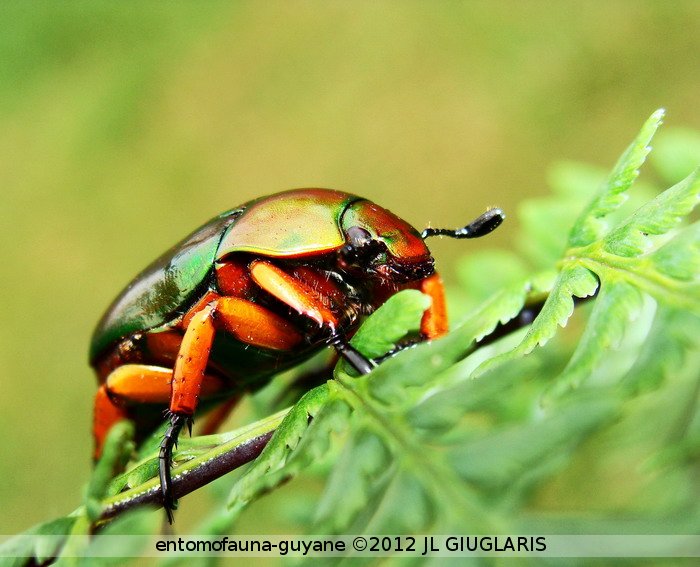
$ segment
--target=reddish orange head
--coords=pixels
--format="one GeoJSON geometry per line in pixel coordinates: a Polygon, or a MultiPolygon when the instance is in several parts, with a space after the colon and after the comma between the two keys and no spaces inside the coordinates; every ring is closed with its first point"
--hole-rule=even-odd
{"type": "Polygon", "coordinates": [[[419,232],[410,225],[389,211],[367,200],[361,200],[350,204],[343,213],[341,224],[346,243],[338,252],[339,267],[345,271],[358,274],[363,273],[370,277],[375,276],[382,280],[400,283],[420,279],[431,275],[434,271],[434,261],[419,232]]]}

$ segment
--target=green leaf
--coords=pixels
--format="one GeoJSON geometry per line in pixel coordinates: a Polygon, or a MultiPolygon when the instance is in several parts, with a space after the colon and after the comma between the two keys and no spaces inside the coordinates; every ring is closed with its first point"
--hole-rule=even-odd
{"type": "Polygon", "coordinates": [[[126,557],[137,557],[150,549],[146,547],[153,539],[144,537],[117,538],[112,536],[126,535],[133,536],[149,536],[155,534],[161,525],[162,517],[157,511],[149,508],[143,508],[130,511],[117,518],[100,531],[97,537],[93,538],[83,553],[83,557],[79,558],[78,565],[87,567],[100,566],[123,565],[126,557]]]}
{"type": "Polygon", "coordinates": [[[638,136],[621,157],[601,191],[589,204],[575,223],[570,233],[569,240],[569,247],[579,247],[587,245],[603,236],[607,231],[608,227],[604,218],[619,207],[626,200],[626,193],[637,177],[641,166],[644,162],[650,150],[649,145],[664,116],[664,109],[659,109],[649,118],[642,128],[638,136]]]}
{"type": "Polygon", "coordinates": [[[94,522],[99,518],[102,512],[101,500],[105,497],[108,492],[110,482],[114,477],[116,472],[125,466],[133,449],[133,443],[134,427],[132,423],[127,421],[120,421],[112,427],[106,438],[102,457],[94,468],[92,476],[86,492],[85,505],[89,519],[94,522]]]}
{"type": "Polygon", "coordinates": [[[679,224],[683,218],[689,214],[700,201],[700,181],[697,170],[681,182],[664,192],[656,198],[643,206],[623,223],[617,227],[605,238],[604,245],[606,251],[621,256],[630,257],[645,253],[652,245],[648,235],[660,235],[664,234],[679,224]]]}
{"type": "Polygon", "coordinates": [[[236,484],[229,497],[229,506],[232,510],[231,515],[235,517],[253,498],[279,484],[290,477],[293,472],[284,468],[290,455],[298,445],[302,436],[310,426],[318,427],[313,419],[321,410],[328,397],[328,385],[324,384],[308,392],[287,414],[278,427],[262,453],[236,484]]]}
{"type": "Polygon", "coordinates": [[[80,556],[87,550],[88,544],[86,536],[90,534],[91,528],[91,522],[85,507],[78,511],[75,521],[72,526],[65,543],[61,550],[59,558],[54,564],[64,567],[78,565],[80,556]]]}
{"type": "Polygon", "coordinates": [[[431,303],[431,298],[416,290],[405,290],[390,297],[377,311],[375,315],[367,319],[350,341],[353,346],[359,350],[367,357],[372,359],[377,358],[392,350],[397,343],[407,335],[419,331],[422,315],[431,303]]]}
{"type": "Polygon", "coordinates": [[[585,330],[567,366],[548,390],[545,401],[562,395],[571,389],[579,387],[592,373],[605,357],[609,356],[611,351],[619,346],[628,329],[638,317],[643,305],[643,295],[638,289],[626,282],[607,282],[602,285],[585,330]]]}
{"type": "Polygon", "coordinates": [[[700,351],[700,317],[692,313],[659,305],[656,316],[645,345],[637,359],[622,380],[622,384],[634,393],[644,393],[656,389],[665,381],[675,376],[682,374],[684,368],[688,366],[689,356],[700,351]]]}
{"type": "Polygon", "coordinates": [[[540,313],[528,330],[524,338],[513,350],[495,357],[483,363],[474,373],[475,377],[497,366],[529,353],[538,346],[544,346],[556,333],[558,327],[565,327],[574,310],[574,297],[581,298],[589,297],[596,293],[598,286],[598,280],[592,272],[585,268],[576,266],[561,271],[540,313]]]}
{"type": "Polygon", "coordinates": [[[613,396],[584,397],[539,420],[516,424],[505,428],[495,428],[479,438],[465,443],[450,453],[450,460],[463,479],[480,486],[487,491],[505,490],[524,477],[531,477],[533,469],[547,465],[547,461],[554,459],[561,460],[566,454],[574,451],[577,445],[613,418],[619,408],[620,400],[613,396]]]}
{"type": "Polygon", "coordinates": [[[412,388],[423,389],[428,377],[434,376],[460,361],[475,350],[474,342],[493,332],[499,324],[505,324],[517,316],[526,304],[540,299],[552,287],[553,272],[536,275],[530,282],[517,282],[497,292],[469,315],[466,321],[457,327],[447,336],[436,341],[402,352],[394,358],[386,361],[369,376],[368,384],[374,397],[388,404],[408,399],[415,394],[412,388]]]}
{"type": "Polygon", "coordinates": [[[338,531],[350,523],[355,516],[369,504],[370,495],[376,487],[381,490],[381,477],[386,475],[387,470],[391,465],[391,454],[380,437],[373,432],[358,426],[352,436],[344,446],[326,486],[325,493],[318,506],[315,522],[329,526],[332,531],[338,531]]]}
{"type": "Polygon", "coordinates": [[[686,281],[697,281],[700,277],[700,221],[682,230],[648,257],[659,272],[677,280],[686,281]]]}

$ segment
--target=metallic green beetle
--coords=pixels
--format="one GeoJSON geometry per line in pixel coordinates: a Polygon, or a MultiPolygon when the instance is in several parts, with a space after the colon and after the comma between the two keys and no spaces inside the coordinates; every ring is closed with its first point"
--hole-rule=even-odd
{"type": "Polygon", "coordinates": [[[152,263],[129,284],[110,306],[95,329],[89,355],[101,385],[96,395],[94,424],[95,458],[100,455],[107,431],[118,419],[133,419],[141,439],[159,424],[164,405],[169,407],[170,425],[161,444],[160,478],[164,505],[171,520],[175,505],[170,476],[172,450],[182,427],[190,422],[201,401],[208,407],[219,405],[204,429],[214,431],[241,393],[264,385],[271,376],[309,357],[325,346],[332,346],[361,373],[368,373],[375,364],[353,349],[347,341],[364,317],[402,288],[418,289],[432,297],[432,304],[421,319],[422,339],[438,338],[448,330],[442,284],[424,239],[439,233],[462,239],[485,235],[499,225],[504,217],[499,209],[491,209],[461,230],[426,229],[422,234],[389,211],[359,196],[328,189],[297,189],[257,199],[215,217],[152,263]]]}

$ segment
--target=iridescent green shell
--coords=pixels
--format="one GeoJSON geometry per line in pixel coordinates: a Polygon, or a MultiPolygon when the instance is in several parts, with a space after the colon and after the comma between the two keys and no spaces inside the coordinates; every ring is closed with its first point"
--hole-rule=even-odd
{"type": "Polygon", "coordinates": [[[343,213],[349,204],[361,199],[354,195],[338,191],[325,189],[300,189],[280,193],[253,201],[245,205],[245,211],[235,223],[229,227],[221,242],[216,259],[221,259],[234,252],[246,252],[268,257],[297,258],[321,254],[340,248],[346,241],[340,225],[343,213]]]}
{"type": "Polygon", "coordinates": [[[212,271],[220,241],[227,227],[236,220],[239,210],[232,210],[213,219],[166,252],[135,277],[109,307],[99,322],[93,334],[90,347],[90,361],[94,362],[106,349],[129,335],[161,326],[181,315],[199,296],[198,290],[206,283],[207,277],[212,271]]]}
{"type": "Polygon", "coordinates": [[[93,333],[90,350],[90,359],[93,363],[111,346],[127,336],[167,326],[178,318],[208,290],[216,261],[236,252],[246,252],[262,256],[296,258],[326,253],[342,246],[345,241],[340,225],[342,215],[348,204],[361,198],[339,191],[319,189],[299,189],[276,194],[251,201],[215,218],[194,232],[155,261],[136,277],[108,308],[93,333]]]}

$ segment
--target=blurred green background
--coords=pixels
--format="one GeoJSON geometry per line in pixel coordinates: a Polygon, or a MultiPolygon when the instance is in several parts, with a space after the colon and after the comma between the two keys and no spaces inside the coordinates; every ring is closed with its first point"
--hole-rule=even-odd
{"type": "MultiPolygon", "coordinates": [[[[129,279],[160,252],[213,215],[253,197],[297,186],[324,186],[344,189],[373,199],[418,226],[458,226],[496,203],[513,214],[520,199],[546,193],[547,167],[562,157],[610,167],[645,119],[657,106],[668,108],[668,124],[700,128],[699,2],[413,2],[68,2],[3,2],[0,6],[0,255],[3,324],[0,328],[0,425],[4,434],[0,452],[0,533],[14,533],[77,506],[90,469],[92,399],[96,383],[86,361],[89,336],[104,308],[129,279]]],[[[515,213],[493,237],[475,243],[433,242],[433,248],[446,279],[453,278],[449,264],[460,254],[485,246],[508,245],[515,236],[515,213]]]]}

